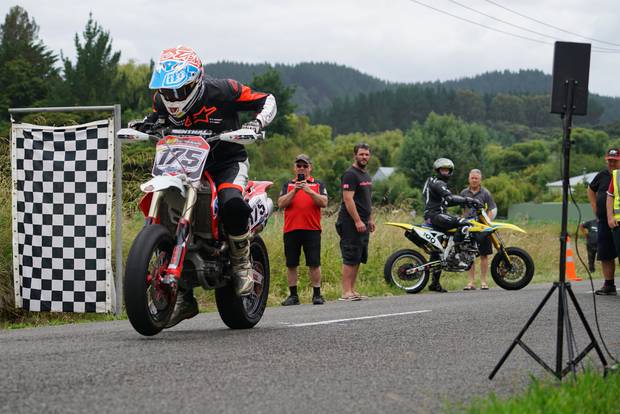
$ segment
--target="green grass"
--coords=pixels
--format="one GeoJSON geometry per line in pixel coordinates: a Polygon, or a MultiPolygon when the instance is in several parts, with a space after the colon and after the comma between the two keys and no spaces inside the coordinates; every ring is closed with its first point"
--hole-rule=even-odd
{"type": "MultiPolygon", "coordinates": [[[[415,222],[405,211],[399,210],[377,212],[377,231],[371,235],[368,264],[361,266],[356,287],[358,291],[370,296],[388,296],[405,294],[400,290],[386,284],[383,275],[383,267],[388,255],[401,248],[416,248],[404,236],[404,230],[383,224],[388,221],[415,222]]],[[[0,308],[0,329],[86,321],[109,320],[114,316],[103,317],[95,314],[69,314],[26,312],[14,309],[12,303],[12,275],[10,219],[10,205],[0,210],[0,221],[6,223],[1,226],[0,251],[0,295],[5,298],[4,313],[0,308]]],[[[557,280],[559,257],[559,225],[516,223],[527,229],[527,234],[507,232],[501,234],[506,244],[522,247],[532,255],[536,266],[536,271],[532,284],[557,280]]],[[[326,300],[336,300],[341,294],[341,262],[338,237],[334,229],[335,215],[333,209],[325,213],[323,219],[322,254],[322,292],[326,300]]],[[[268,248],[271,267],[271,285],[268,306],[277,306],[288,294],[288,289],[282,239],[283,215],[276,212],[262,234],[268,248]]],[[[135,236],[143,224],[142,216],[137,214],[123,221],[123,254],[125,258],[135,236]]],[[[467,282],[466,273],[445,273],[442,277],[442,283],[449,291],[461,290],[467,282]]],[[[312,293],[306,266],[299,267],[299,292],[302,303],[310,303],[312,293]]],[[[216,311],[213,292],[197,288],[195,292],[203,312],[216,311]]],[[[575,257],[578,275],[584,278],[588,276],[575,257]]],[[[585,242],[581,239],[580,252],[586,255],[585,242]]],[[[494,285],[489,273],[490,286],[494,285]]]]}
{"type": "Polygon", "coordinates": [[[533,414],[570,414],[581,413],[586,414],[603,413],[607,414],[620,413],[620,372],[613,372],[604,377],[598,371],[588,368],[585,372],[578,374],[576,380],[570,377],[562,382],[549,378],[542,380],[532,378],[530,385],[524,393],[504,399],[499,398],[493,394],[483,398],[477,398],[467,406],[448,405],[444,411],[449,413],[484,414],[520,414],[524,413],[533,414]]]}

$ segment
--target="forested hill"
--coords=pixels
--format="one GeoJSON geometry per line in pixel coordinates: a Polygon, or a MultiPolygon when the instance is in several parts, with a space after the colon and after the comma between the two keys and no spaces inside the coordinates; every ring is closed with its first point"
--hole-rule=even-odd
{"type": "Polygon", "coordinates": [[[512,72],[508,70],[487,72],[473,77],[466,77],[455,80],[450,80],[441,82],[423,83],[423,85],[440,85],[450,89],[469,89],[484,94],[496,94],[500,93],[519,94],[546,94],[551,92],[552,77],[539,70],[522,70],[512,72]]]}
{"type": "MultiPolygon", "coordinates": [[[[536,107],[519,110],[510,121],[518,122],[525,117],[530,117],[524,123],[534,126],[544,124],[542,118],[552,123],[556,120],[547,116],[548,106],[540,96],[549,95],[551,88],[551,76],[539,70],[493,71],[470,77],[466,77],[455,80],[427,82],[413,84],[391,83],[363,73],[355,69],[334,63],[312,62],[292,65],[280,64],[253,64],[225,61],[205,65],[207,75],[218,78],[232,78],[249,84],[255,75],[259,75],[272,68],[278,71],[285,85],[296,87],[293,99],[297,113],[312,114],[316,121],[328,123],[341,132],[350,132],[348,128],[335,123],[347,121],[340,116],[346,112],[349,119],[363,117],[374,109],[368,106],[368,99],[383,106],[380,112],[385,112],[386,105],[399,112],[407,111],[402,106],[408,101],[430,100],[429,105],[439,105],[429,109],[437,112],[441,107],[449,112],[451,105],[470,105],[467,101],[456,102],[456,90],[470,90],[476,92],[488,107],[496,95],[526,95],[525,101],[537,100],[536,107]],[[537,111],[543,111],[532,119],[528,114],[537,111]],[[434,97],[435,93],[444,97],[434,97]]],[[[606,124],[620,119],[620,98],[593,95],[595,100],[590,107],[592,113],[589,122],[599,124],[606,124]]],[[[408,127],[388,118],[383,118],[369,126],[361,123],[357,127],[367,130],[377,130],[381,128],[408,127]]],[[[470,120],[503,119],[498,111],[485,108],[485,114],[465,114],[470,120]]],[[[418,114],[424,118],[427,111],[418,114]]],[[[419,110],[411,107],[410,112],[419,110]]],[[[409,117],[405,122],[411,122],[409,117]]]]}
{"type": "Polygon", "coordinates": [[[294,65],[277,64],[272,66],[268,64],[252,64],[232,62],[219,62],[205,65],[205,71],[210,76],[218,78],[232,78],[245,83],[251,82],[254,76],[263,73],[272,67],[278,71],[282,80],[286,85],[295,87],[295,93],[292,99],[296,106],[296,113],[309,113],[318,108],[329,106],[335,98],[353,97],[363,93],[368,93],[383,90],[389,86],[387,82],[363,73],[348,67],[331,63],[301,63],[294,65]]]}

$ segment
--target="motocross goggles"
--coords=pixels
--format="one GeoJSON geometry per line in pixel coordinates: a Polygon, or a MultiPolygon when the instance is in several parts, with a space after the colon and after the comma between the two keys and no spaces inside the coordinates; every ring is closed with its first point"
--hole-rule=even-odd
{"type": "Polygon", "coordinates": [[[196,82],[191,82],[177,89],[165,89],[161,88],[157,91],[162,95],[164,99],[170,102],[174,102],[181,101],[185,100],[192,92],[196,86],[196,82]]]}

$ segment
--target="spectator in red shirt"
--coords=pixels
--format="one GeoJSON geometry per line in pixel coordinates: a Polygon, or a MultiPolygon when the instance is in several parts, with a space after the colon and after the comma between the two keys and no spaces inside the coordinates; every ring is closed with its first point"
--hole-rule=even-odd
{"type": "Polygon", "coordinates": [[[320,263],[321,249],[321,209],[327,206],[328,200],[326,188],[322,182],[312,177],[312,163],[310,157],[304,154],[300,154],[296,157],[294,165],[295,179],[289,181],[283,185],[278,200],[278,207],[284,209],[284,249],[286,261],[288,282],[290,294],[282,303],[283,306],[297,305],[300,303],[297,291],[299,261],[302,247],[304,251],[306,263],[309,269],[309,275],[313,288],[313,304],[318,305],[325,303],[320,291],[321,275],[320,263]]]}

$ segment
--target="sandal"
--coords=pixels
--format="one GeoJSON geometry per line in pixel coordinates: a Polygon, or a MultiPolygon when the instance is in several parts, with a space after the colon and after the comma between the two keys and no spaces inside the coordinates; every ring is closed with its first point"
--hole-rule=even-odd
{"type": "Polygon", "coordinates": [[[488,290],[489,288],[487,284],[481,284],[481,285],[480,289],[483,290],[488,290]]]}
{"type": "Polygon", "coordinates": [[[368,296],[360,294],[359,292],[354,291],[354,296],[358,297],[360,300],[363,299],[368,299],[368,296]]]}
{"type": "Polygon", "coordinates": [[[467,291],[476,290],[476,287],[473,285],[467,285],[463,290],[467,291]]]}
{"type": "Polygon", "coordinates": [[[352,295],[348,296],[343,296],[337,299],[340,301],[358,301],[362,299],[358,296],[352,295]]]}

